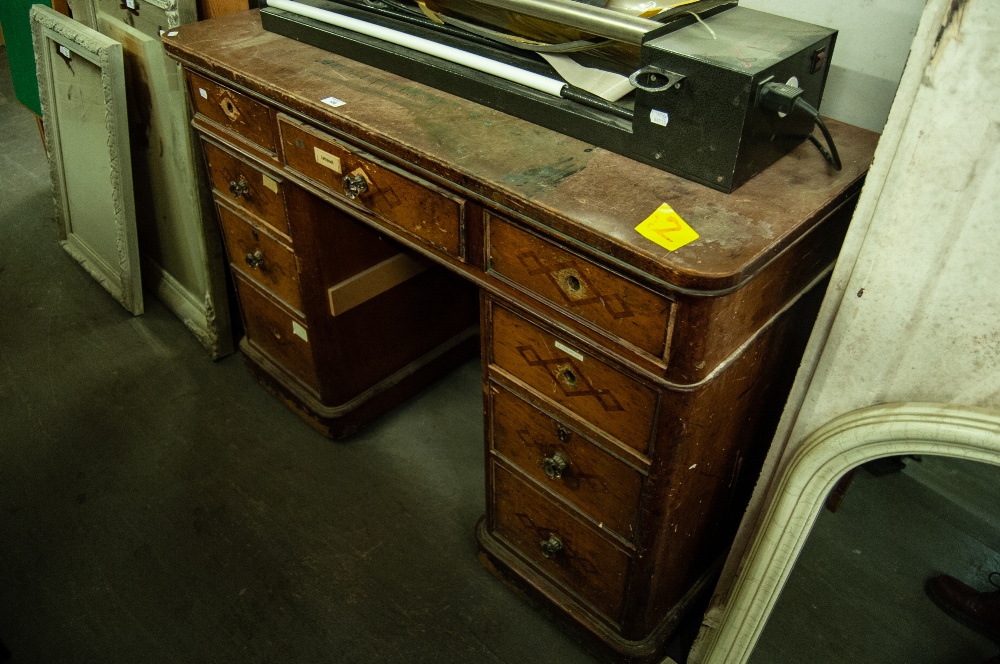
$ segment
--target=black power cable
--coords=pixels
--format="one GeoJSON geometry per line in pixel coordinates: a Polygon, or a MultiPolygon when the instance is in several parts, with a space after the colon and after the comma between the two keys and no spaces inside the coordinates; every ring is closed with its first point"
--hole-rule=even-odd
{"type": "Polygon", "coordinates": [[[786,114],[798,109],[808,114],[819,128],[826,142],[828,149],[822,145],[816,137],[810,134],[808,138],[819,151],[827,162],[837,171],[842,170],[842,164],[832,136],[816,109],[802,98],[803,90],[795,86],[774,82],[768,82],[761,86],[758,95],[758,102],[766,108],[786,114]]]}

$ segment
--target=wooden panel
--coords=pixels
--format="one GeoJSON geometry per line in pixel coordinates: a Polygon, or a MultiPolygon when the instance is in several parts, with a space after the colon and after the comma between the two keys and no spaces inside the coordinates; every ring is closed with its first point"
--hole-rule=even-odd
{"type": "Polygon", "coordinates": [[[245,279],[236,274],[235,281],[245,324],[247,339],[267,355],[276,363],[314,389],[318,389],[319,383],[314,365],[307,327],[304,322],[290,312],[285,310],[254,287],[245,279]]]}
{"type": "MultiPolygon", "coordinates": [[[[144,283],[147,290],[153,292],[194,334],[215,359],[233,351],[224,263],[217,258],[222,254],[221,238],[207,196],[207,185],[194,137],[191,133],[181,70],[176,63],[166,58],[159,36],[152,37],[104,13],[103,9],[118,6],[104,1],[96,21],[101,32],[122,44],[125,61],[136,212],[144,283]]],[[[143,1],[143,16],[149,17],[162,9],[143,1]]],[[[117,16],[132,17],[129,9],[125,8],[114,11],[117,16]]]]}
{"type": "Polygon", "coordinates": [[[512,281],[533,294],[551,303],[558,308],[592,323],[655,357],[664,359],[669,345],[668,333],[670,328],[671,301],[532,234],[518,228],[494,215],[489,215],[489,270],[512,281]]]}
{"type": "Polygon", "coordinates": [[[204,142],[204,151],[208,162],[211,181],[216,194],[238,208],[250,212],[291,242],[282,189],[282,183],[275,178],[226,152],[208,142],[204,142]]]}
{"type": "Polygon", "coordinates": [[[569,423],[551,418],[496,384],[491,384],[489,388],[492,429],[489,433],[493,449],[523,471],[591,515],[596,521],[629,541],[634,537],[643,476],[584,437],[569,423]],[[560,460],[566,465],[558,470],[560,460]],[[549,465],[546,473],[546,459],[549,465]]]}
{"type": "Polygon", "coordinates": [[[409,252],[401,252],[342,282],[327,289],[331,316],[338,316],[418,275],[433,265],[419,255],[409,252]]]}
{"type": "Polygon", "coordinates": [[[294,254],[280,242],[268,235],[266,231],[239,217],[223,205],[217,205],[220,221],[224,232],[226,244],[232,267],[278,298],[297,310],[302,311],[302,302],[299,289],[298,268],[294,254]]]}
{"type": "Polygon", "coordinates": [[[495,533],[544,571],[592,604],[597,610],[616,622],[621,612],[630,557],[591,528],[548,500],[502,465],[492,461],[490,469],[493,479],[492,507],[495,533]],[[543,542],[553,542],[558,550],[547,555],[542,546],[543,542]]]}
{"type": "Polygon", "coordinates": [[[188,72],[189,92],[196,112],[235,136],[264,148],[267,152],[273,155],[275,148],[272,112],[270,108],[242,94],[192,72],[188,72]]]}
{"type": "Polygon", "coordinates": [[[323,185],[332,192],[349,200],[434,247],[460,259],[463,254],[463,241],[464,200],[397,168],[366,155],[290,118],[279,114],[278,120],[285,162],[290,168],[323,185]],[[354,178],[365,190],[355,195],[345,183],[348,178],[354,178]]]}
{"type": "Polygon", "coordinates": [[[644,453],[648,448],[657,400],[656,392],[592,357],[568,340],[556,337],[495,303],[492,308],[492,327],[489,340],[492,363],[534,388],[542,394],[627,445],[644,453]]]}
{"type": "Polygon", "coordinates": [[[246,11],[249,7],[248,0],[198,0],[199,17],[203,20],[208,19],[242,11],[246,11]]]}

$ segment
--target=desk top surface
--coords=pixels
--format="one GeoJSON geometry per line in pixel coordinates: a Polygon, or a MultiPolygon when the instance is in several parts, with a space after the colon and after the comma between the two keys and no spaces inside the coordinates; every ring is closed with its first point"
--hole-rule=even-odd
{"type": "Polygon", "coordinates": [[[872,158],[878,135],[836,121],[827,121],[845,165],[840,173],[828,168],[814,147],[806,142],[731,194],[722,193],[503,113],[262,29],[258,11],[249,11],[176,28],[177,35],[164,37],[165,47],[174,57],[237,83],[327,127],[348,134],[377,152],[387,152],[430,172],[447,174],[447,179],[478,196],[530,218],[587,247],[625,263],[675,287],[703,291],[727,290],[741,284],[858,190],[872,158]],[[666,202],[700,234],[700,239],[671,252],[644,238],[634,228],[666,202]],[[334,109],[320,101],[331,96],[347,103],[334,109]]]}

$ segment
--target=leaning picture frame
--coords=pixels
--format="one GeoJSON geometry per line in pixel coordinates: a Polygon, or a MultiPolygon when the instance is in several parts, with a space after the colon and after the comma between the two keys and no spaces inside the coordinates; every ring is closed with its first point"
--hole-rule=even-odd
{"type": "Polygon", "coordinates": [[[46,144],[52,181],[55,212],[63,248],[127,310],[136,315],[144,312],[133,194],[122,46],[117,42],[49,8],[35,4],[30,15],[46,144]]]}

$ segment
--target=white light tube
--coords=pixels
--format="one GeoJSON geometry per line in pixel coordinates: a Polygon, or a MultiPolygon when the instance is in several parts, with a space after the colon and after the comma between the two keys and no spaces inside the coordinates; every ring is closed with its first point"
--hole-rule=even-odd
{"type": "Polygon", "coordinates": [[[561,97],[561,91],[566,83],[459,49],[329,11],[302,4],[291,0],[267,0],[267,6],[283,10],[402,46],[508,80],[557,97],[561,97]]]}

